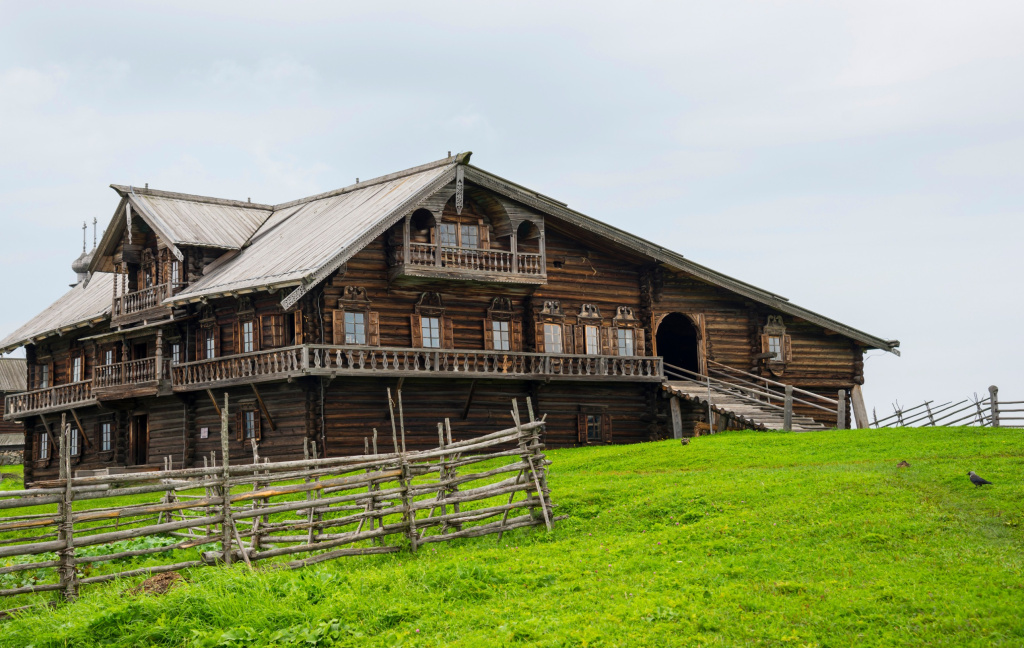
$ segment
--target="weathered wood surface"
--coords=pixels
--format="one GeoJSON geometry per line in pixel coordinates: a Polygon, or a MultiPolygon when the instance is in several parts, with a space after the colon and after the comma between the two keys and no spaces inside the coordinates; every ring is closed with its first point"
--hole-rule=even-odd
{"type": "MultiPolygon", "coordinates": [[[[57,498],[58,512],[7,516],[0,529],[11,543],[0,547],[0,559],[57,551],[59,559],[4,567],[0,574],[57,568],[60,581],[0,591],[1,596],[60,590],[65,600],[76,597],[80,585],[240,560],[253,568],[262,561],[309,552],[331,551],[282,564],[295,568],[345,556],[387,553],[401,550],[388,540],[403,536],[412,552],[425,543],[508,531],[526,526],[551,525],[555,519],[546,482],[545,420],[535,420],[533,403],[528,401],[529,421],[521,421],[517,402],[513,402],[514,427],[458,440],[452,439],[450,419],[438,424],[435,448],[415,451],[406,444],[405,396],[399,390],[395,402],[393,453],[371,452],[368,438],[362,455],[306,459],[264,463],[254,442],[251,464],[232,461],[227,426],[234,409],[227,394],[221,406],[221,462],[198,468],[159,471],[147,474],[72,476],[70,456],[64,456],[59,477],[41,498],[21,490],[1,503],[29,507],[57,498]],[[162,558],[178,561],[81,578],[78,566],[142,557],[162,558]],[[76,557],[75,548],[100,546],[150,535],[175,539],[165,546],[130,550],[112,549],[89,556],[76,557]],[[158,502],[74,509],[77,498],[122,497],[125,493],[135,495],[160,494],[158,502]],[[182,561],[180,551],[220,544],[197,560],[182,561]],[[508,463],[466,473],[473,465],[496,460],[508,463]],[[115,488],[110,485],[146,481],[157,483],[115,488]],[[529,513],[510,518],[510,513],[525,510],[529,513]]],[[[62,424],[62,444],[67,444],[72,424],[62,424]]]]}

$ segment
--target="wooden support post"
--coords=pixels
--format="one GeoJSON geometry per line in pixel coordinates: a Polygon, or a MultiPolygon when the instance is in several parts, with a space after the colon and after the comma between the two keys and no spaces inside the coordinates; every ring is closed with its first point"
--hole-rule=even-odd
{"type": "Polygon", "coordinates": [[[851,404],[853,409],[855,424],[858,429],[865,429],[870,426],[864,401],[861,385],[857,384],[852,386],[851,395],[851,404]]]}
{"type": "Polygon", "coordinates": [[[220,409],[221,415],[221,428],[222,478],[221,492],[222,504],[222,559],[227,566],[232,564],[232,529],[233,525],[230,506],[229,463],[230,448],[229,439],[229,394],[224,392],[224,406],[220,409]]]}
{"type": "Polygon", "coordinates": [[[468,415],[473,400],[475,389],[476,384],[476,380],[472,380],[469,391],[461,416],[461,420],[467,420],[468,415]]]}
{"type": "Polygon", "coordinates": [[[677,439],[681,439],[683,435],[681,410],[678,397],[672,396],[670,398],[670,408],[673,434],[673,438],[677,439]]]}
{"type": "Polygon", "coordinates": [[[792,431],[793,401],[793,387],[790,385],[786,385],[785,388],[784,413],[784,418],[783,429],[786,431],[792,431]]]}
{"type": "Polygon", "coordinates": [[[209,397],[218,416],[221,416],[221,408],[211,390],[207,388],[206,392],[209,397]]]}
{"type": "Polygon", "coordinates": [[[277,431],[276,425],[255,384],[250,384],[251,387],[257,399],[259,405],[270,426],[272,431],[277,431]]]}
{"type": "Polygon", "coordinates": [[[846,391],[839,388],[837,398],[837,429],[846,429],[846,391]]]}
{"type": "Polygon", "coordinates": [[[993,385],[988,388],[990,395],[990,426],[995,428],[1000,427],[998,403],[998,386],[993,385]]]}
{"type": "Polygon", "coordinates": [[[403,489],[402,495],[403,507],[403,517],[407,527],[407,536],[409,540],[411,552],[415,553],[418,545],[418,534],[416,528],[416,511],[412,509],[413,503],[413,497],[410,491],[412,478],[410,465],[403,456],[400,460],[401,466],[401,485],[403,489]]]}
{"type": "MultiPolygon", "coordinates": [[[[60,449],[60,467],[59,472],[64,484],[64,492],[59,508],[60,512],[59,539],[64,541],[64,548],[59,551],[59,572],[63,598],[67,601],[72,601],[78,598],[78,586],[77,571],[75,565],[75,553],[73,519],[73,490],[71,480],[70,441],[70,425],[66,423],[66,417],[62,415],[62,441],[60,449]]],[[[83,432],[79,430],[80,437],[83,432]]]]}
{"type": "Polygon", "coordinates": [[[69,408],[69,410],[76,423],[79,434],[79,438],[82,440],[85,445],[91,448],[91,442],[85,432],[85,429],[80,420],[74,408],[69,408]]]}
{"type": "Polygon", "coordinates": [[[410,242],[411,238],[410,234],[411,220],[411,215],[407,215],[404,220],[403,225],[403,265],[408,266],[410,263],[410,242]]]}
{"type": "Polygon", "coordinates": [[[164,362],[163,343],[163,328],[158,328],[156,332],[155,349],[155,366],[156,380],[159,381],[163,380],[163,366],[164,362]]]}
{"type": "Polygon", "coordinates": [[[512,262],[512,274],[518,274],[519,270],[518,265],[518,243],[517,239],[518,231],[518,224],[512,227],[510,239],[510,247],[512,262]]]}

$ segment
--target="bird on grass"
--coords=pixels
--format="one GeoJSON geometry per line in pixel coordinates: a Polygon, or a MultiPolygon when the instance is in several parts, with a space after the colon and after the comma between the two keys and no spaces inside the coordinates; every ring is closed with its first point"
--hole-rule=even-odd
{"type": "Polygon", "coordinates": [[[968,471],[968,475],[971,481],[975,486],[979,487],[987,484],[991,485],[991,482],[979,476],[973,471],[968,471]]]}

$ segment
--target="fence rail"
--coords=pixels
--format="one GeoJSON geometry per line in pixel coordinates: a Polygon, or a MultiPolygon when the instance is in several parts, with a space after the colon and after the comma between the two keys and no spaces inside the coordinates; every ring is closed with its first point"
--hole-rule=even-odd
{"type": "MultiPolygon", "coordinates": [[[[536,418],[527,398],[528,417],[521,419],[517,402],[512,402],[513,427],[463,441],[454,441],[448,420],[438,424],[438,447],[424,451],[406,451],[400,391],[397,396],[398,418],[390,390],[392,452],[379,451],[377,429],[366,439],[364,455],[318,459],[315,443],[306,445],[305,460],[270,463],[259,456],[257,443],[252,442],[253,464],[233,465],[229,462],[228,401],[226,393],[222,410],[221,461],[204,462],[204,466],[149,473],[72,477],[69,453],[60,453],[60,477],[30,490],[0,493],[0,558],[20,559],[0,568],[0,576],[31,572],[38,575],[18,586],[0,589],[0,597],[56,591],[74,600],[80,586],[117,579],[241,561],[252,567],[260,561],[290,557],[274,566],[296,568],[344,556],[389,553],[453,539],[503,533],[515,528],[544,525],[550,530],[555,519],[547,485],[543,438],[546,422],[536,418]],[[122,568],[122,561],[145,556],[163,561],[140,567],[122,568]],[[125,549],[124,541],[155,536],[156,546],[125,549]],[[55,504],[57,511],[3,515],[23,509],[55,504]],[[140,496],[135,502],[104,506],[104,499],[140,496]],[[145,502],[146,495],[160,499],[145,502]]],[[[71,425],[62,423],[61,445],[68,448],[71,425]]]]}
{"type": "Polygon", "coordinates": [[[893,413],[879,419],[876,408],[872,413],[872,420],[870,424],[871,428],[945,426],[1001,427],[1024,428],[1024,401],[1000,401],[998,397],[998,386],[989,386],[987,397],[979,398],[977,394],[970,398],[936,404],[933,399],[911,407],[900,406],[898,402],[893,404],[893,413]]]}

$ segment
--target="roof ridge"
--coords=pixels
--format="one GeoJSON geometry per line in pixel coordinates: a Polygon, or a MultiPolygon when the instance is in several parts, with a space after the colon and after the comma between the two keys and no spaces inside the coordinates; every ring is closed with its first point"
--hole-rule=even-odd
{"type": "Polygon", "coordinates": [[[131,185],[124,185],[110,184],[109,186],[124,197],[130,194],[153,196],[197,202],[272,211],[276,208],[273,205],[213,197],[190,194],[138,187],[131,185]]]}
{"type": "Polygon", "coordinates": [[[461,152],[451,156],[421,165],[353,184],[348,186],[280,204],[273,206],[274,211],[334,196],[365,188],[447,165],[468,164],[472,152],[461,152]]]}

